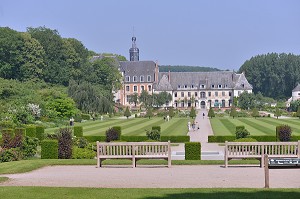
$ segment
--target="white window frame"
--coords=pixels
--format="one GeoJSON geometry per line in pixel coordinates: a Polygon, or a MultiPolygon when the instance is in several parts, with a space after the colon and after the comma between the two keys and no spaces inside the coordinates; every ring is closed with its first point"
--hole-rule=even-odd
{"type": "Polygon", "coordinates": [[[147,82],[151,82],[151,75],[147,75],[147,82]]]}
{"type": "Polygon", "coordinates": [[[144,76],[142,76],[144,75],[140,76],[140,82],[144,82],[144,76]]]}
{"type": "Polygon", "coordinates": [[[126,82],[130,82],[130,76],[126,76],[125,79],[126,82]]]}
{"type": "Polygon", "coordinates": [[[137,82],[137,76],[133,76],[133,82],[137,82]]]}
{"type": "Polygon", "coordinates": [[[136,92],[137,92],[138,89],[136,88],[138,88],[137,85],[134,85],[133,87],[133,91],[136,92]]]}

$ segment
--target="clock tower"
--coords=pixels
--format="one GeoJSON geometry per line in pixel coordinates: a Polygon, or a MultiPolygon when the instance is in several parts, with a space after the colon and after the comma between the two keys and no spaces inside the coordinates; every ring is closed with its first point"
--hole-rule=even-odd
{"type": "Polygon", "coordinates": [[[139,50],[136,46],[136,38],[134,35],[132,38],[132,46],[129,50],[130,57],[130,61],[139,61],[139,50]]]}

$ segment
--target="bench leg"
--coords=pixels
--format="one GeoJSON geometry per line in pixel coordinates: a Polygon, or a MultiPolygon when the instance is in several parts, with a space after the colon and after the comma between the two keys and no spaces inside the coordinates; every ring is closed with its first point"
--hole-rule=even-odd
{"type": "Polygon", "coordinates": [[[172,167],[171,166],[171,159],[168,158],[168,168],[172,167]]]}
{"type": "Polygon", "coordinates": [[[136,160],[134,156],[132,159],[132,167],[135,168],[136,166],[136,160]]]}

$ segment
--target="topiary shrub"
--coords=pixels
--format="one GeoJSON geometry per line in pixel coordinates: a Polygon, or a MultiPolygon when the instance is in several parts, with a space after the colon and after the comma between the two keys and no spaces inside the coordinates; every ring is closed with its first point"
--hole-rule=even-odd
{"type": "Polygon", "coordinates": [[[81,114],[82,120],[90,120],[91,116],[90,118],[90,114],[81,114]]]}
{"type": "Polygon", "coordinates": [[[246,130],[248,129],[240,129],[236,131],[236,139],[243,138],[245,138],[249,136],[251,134],[246,130]]]}
{"type": "Polygon", "coordinates": [[[26,129],[26,136],[31,137],[36,137],[36,127],[34,126],[27,126],[26,129]]]}
{"type": "Polygon", "coordinates": [[[116,140],[120,140],[120,137],[118,131],[114,130],[116,129],[110,128],[106,131],[106,142],[110,142],[116,140]]]}
{"type": "Polygon", "coordinates": [[[72,159],[94,159],[96,155],[96,152],[87,148],[83,148],[73,147],[72,155],[72,159]]]}
{"type": "Polygon", "coordinates": [[[73,128],[74,132],[74,136],[79,137],[83,137],[83,127],[81,126],[74,126],[73,128]]]}
{"type": "Polygon", "coordinates": [[[12,143],[14,136],[14,134],[13,129],[2,129],[2,147],[5,148],[12,148],[12,143]]]}
{"type": "Polygon", "coordinates": [[[36,154],[37,150],[38,142],[39,144],[39,139],[37,138],[33,138],[26,136],[25,137],[22,143],[21,149],[23,156],[23,158],[27,158],[32,157],[36,154]]]}
{"type": "Polygon", "coordinates": [[[160,139],[160,132],[157,130],[153,130],[153,129],[150,131],[147,130],[146,133],[146,137],[147,135],[148,139],[155,140],[159,141],[160,139]]]}
{"type": "Polygon", "coordinates": [[[185,160],[201,160],[201,143],[199,142],[189,142],[185,143],[185,160]]]}
{"type": "Polygon", "coordinates": [[[56,140],[43,140],[41,143],[41,159],[58,159],[58,141],[56,140]]]}
{"type": "Polygon", "coordinates": [[[152,130],[158,130],[156,131],[161,132],[161,126],[152,126],[152,130]]]}
{"type": "Polygon", "coordinates": [[[22,146],[22,143],[25,136],[25,128],[15,128],[14,133],[14,138],[12,140],[11,147],[14,148],[22,146]]]}
{"type": "Polygon", "coordinates": [[[290,126],[286,125],[281,125],[277,127],[277,131],[278,131],[277,135],[280,141],[285,142],[290,141],[291,139],[292,130],[290,126]]]}
{"type": "Polygon", "coordinates": [[[45,127],[41,126],[36,126],[36,139],[37,137],[40,141],[43,140],[45,131],[45,127]]]}
{"type": "Polygon", "coordinates": [[[7,162],[21,160],[22,158],[22,153],[20,149],[21,148],[13,148],[9,149],[0,149],[0,163],[3,162],[7,162]]]}
{"type": "Polygon", "coordinates": [[[59,130],[58,137],[58,158],[61,159],[71,159],[72,155],[72,143],[73,145],[72,138],[72,129],[67,127],[66,128],[62,128],[59,130]]]}
{"type": "Polygon", "coordinates": [[[116,131],[117,131],[118,135],[119,140],[118,138],[119,141],[121,137],[121,126],[115,126],[111,127],[116,131]]]}
{"type": "Polygon", "coordinates": [[[88,140],[86,138],[82,137],[76,137],[74,140],[73,138],[74,144],[75,145],[79,148],[86,148],[84,147],[88,146],[88,140]]]}

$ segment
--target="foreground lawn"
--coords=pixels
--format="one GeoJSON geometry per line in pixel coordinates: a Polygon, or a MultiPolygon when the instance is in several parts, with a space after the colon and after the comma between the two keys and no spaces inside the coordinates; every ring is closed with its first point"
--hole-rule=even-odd
{"type": "MultiPolygon", "coordinates": [[[[63,159],[38,159],[34,160],[26,160],[16,161],[10,162],[0,163],[0,174],[5,174],[22,173],[32,171],[46,166],[61,165],[94,165],[96,168],[96,160],[92,159],[69,159],[71,160],[63,159]]],[[[224,160],[173,160],[171,165],[224,165],[224,160]]],[[[148,160],[144,159],[146,160],[141,160],[137,161],[137,165],[167,165],[167,160],[148,160]]],[[[132,164],[130,160],[105,160],[102,165],[130,165],[132,164]]],[[[259,160],[231,160],[228,164],[255,164],[259,165],[259,160]]]]}
{"type": "Polygon", "coordinates": [[[195,198],[224,199],[240,198],[247,199],[270,198],[274,199],[291,198],[299,198],[300,193],[300,189],[222,189],[218,188],[206,189],[202,188],[196,189],[187,189],[178,188],[168,189],[164,188],[160,189],[146,188],[135,188],[125,189],[115,188],[111,189],[105,188],[65,188],[43,187],[1,187],[0,191],[1,199],[11,199],[22,197],[22,199],[41,198],[62,198],[66,199],[77,198],[89,199],[96,198],[115,198],[138,199],[142,199],[177,198],[186,198],[191,199],[195,198]]]}
{"type": "MultiPolygon", "coordinates": [[[[74,125],[83,126],[83,131],[85,136],[101,135],[105,135],[105,131],[109,128],[113,126],[121,126],[122,130],[122,135],[127,135],[127,136],[131,135],[146,136],[146,130],[150,130],[154,126],[161,126],[161,135],[186,135],[188,130],[187,129],[187,124],[189,120],[188,118],[174,118],[167,122],[162,119],[164,118],[159,117],[155,117],[150,119],[146,118],[119,119],[107,119],[103,121],[98,120],[94,121],[89,121],[82,123],[76,123],[74,125]]],[[[59,128],[48,128],[45,132],[52,133],[59,128]]]]}
{"type": "Polygon", "coordinates": [[[233,119],[232,117],[228,117],[226,118],[216,118],[210,119],[211,124],[214,132],[214,135],[235,135],[235,127],[238,126],[245,126],[245,127],[250,133],[250,135],[258,136],[261,135],[275,135],[275,131],[276,127],[283,124],[291,126],[291,127],[293,131],[292,135],[296,135],[299,136],[300,134],[300,120],[298,119],[285,119],[263,118],[237,118],[233,119]]]}

